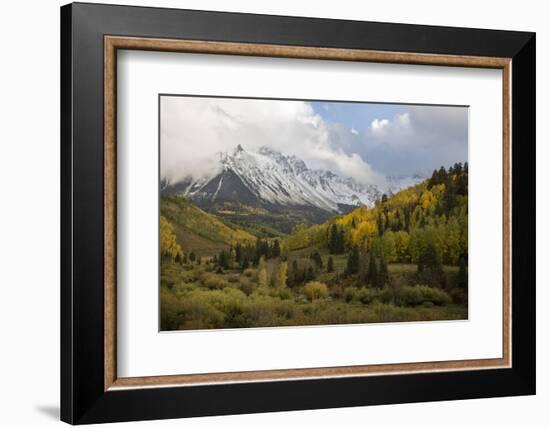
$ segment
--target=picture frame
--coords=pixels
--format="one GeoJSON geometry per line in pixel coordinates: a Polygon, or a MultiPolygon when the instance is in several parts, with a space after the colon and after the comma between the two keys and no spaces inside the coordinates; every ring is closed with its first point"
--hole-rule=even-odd
{"type": "Polygon", "coordinates": [[[214,12],[74,3],[61,7],[61,420],[77,424],[370,405],[535,394],[535,37],[533,33],[214,12]],[[117,50],[130,50],[360,62],[502,69],[503,183],[503,289],[502,324],[503,351],[502,358],[408,363],[210,373],[166,376],[124,377],[117,376],[117,150],[117,50]]]}

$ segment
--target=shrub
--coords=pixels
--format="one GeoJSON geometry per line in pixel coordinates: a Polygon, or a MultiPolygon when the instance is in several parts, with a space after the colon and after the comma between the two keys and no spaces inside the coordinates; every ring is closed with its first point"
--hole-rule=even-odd
{"type": "Polygon", "coordinates": [[[228,286],[229,284],[225,279],[215,274],[205,273],[201,276],[201,281],[204,286],[210,289],[222,289],[228,286]]]}
{"type": "Polygon", "coordinates": [[[318,281],[310,281],[303,287],[303,291],[307,298],[311,301],[318,299],[325,299],[328,295],[328,289],[325,284],[318,281]]]}
{"type": "Polygon", "coordinates": [[[254,283],[247,276],[241,275],[238,286],[239,289],[248,296],[252,294],[256,287],[254,283]]]}
{"type": "Polygon", "coordinates": [[[394,303],[400,306],[415,306],[420,305],[426,302],[430,302],[436,305],[442,305],[451,303],[452,300],[448,293],[440,289],[430,287],[423,285],[417,285],[412,287],[407,285],[394,293],[394,303]]]}
{"type": "Polygon", "coordinates": [[[247,277],[252,279],[257,280],[257,272],[256,270],[251,268],[248,268],[243,271],[243,274],[247,277]]]}
{"type": "Polygon", "coordinates": [[[399,295],[395,296],[396,303],[401,306],[414,306],[418,305],[422,303],[424,299],[420,287],[416,286],[413,287],[409,286],[404,286],[400,291],[399,295]]]}
{"type": "Polygon", "coordinates": [[[452,302],[452,300],[448,293],[440,289],[436,288],[432,288],[425,286],[416,286],[420,288],[424,301],[429,301],[436,305],[441,305],[448,304],[452,302]]]}
{"type": "Polygon", "coordinates": [[[377,293],[374,289],[363,288],[358,290],[356,297],[361,303],[365,304],[369,304],[377,297],[377,293]]]}
{"type": "Polygon", "coordinates": [[[330,288],[330,296],[335,299],[340,299],[344,297],[344,292],[345,288],[340,285],[331,285],[330,288]]]}
{"type": "Polygon", "coordinates": [[[358,292],[358,288],[354,287],[346,287],[344,290],[343,294],[344,300],[348,303],[357,300],[358,292]]]}

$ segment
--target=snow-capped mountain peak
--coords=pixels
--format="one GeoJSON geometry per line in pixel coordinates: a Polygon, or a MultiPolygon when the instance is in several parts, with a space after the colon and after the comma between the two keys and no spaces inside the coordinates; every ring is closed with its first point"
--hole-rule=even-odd
{"type": "MultiPolygon", "coordinates": [[[[239,202],[249,205],[274,206],[310,206],[334,213],[339,213],[357,206],[372,206],[375,200],[389,190],[372,184],[364,185],[348,177],[342,177],[330,171],[309,168],[304,161],[293,155],[287,155],[267,147],[262,147],[256,152],[245,150],[239,143],[233,151],[219,154],[220,172],[214,176],[198,181],[190,179],[185,182],[165,187],[162,193],[181,193],[203,205],[227,202],[239,202]]],[[[395,191],[400,180],[391,181],[391,190],[395,191]]]]}

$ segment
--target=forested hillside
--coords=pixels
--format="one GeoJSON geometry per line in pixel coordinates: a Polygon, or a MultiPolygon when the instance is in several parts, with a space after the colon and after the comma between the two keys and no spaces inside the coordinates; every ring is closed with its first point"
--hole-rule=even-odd
{"type": "Polygon", "coordinates": [[[320,225],[295,227],[291,234],[266,238],[261,234],[254,235],[197,208],[186,198],[178,196],[163,197],[161,201],[161,326],[162,330],[378,322],[454,319],[467,319],[468,264],[468,165],[457,163],[448,169],[442,168],[433,172],[430,179],[392,195],[382,195],[372,208],[358,208],[348,214],[337,216],[320,225]]]}
{"type": "Polygon", "coordinates": [[[451,265],[458,265],[461,259],[467,263],[468,241],[468,166],[458,163],[447,170],[442,168],[434,172],[431,178],[417,185],[401,191],[390,197],[384,196],[376,203],[374,208],[359,208],[346,215],[336,217],[327,223],[310,227],[299,227],[283,241],[283,251],[287,252],[313,246],[329,249],[329,253],[338,254],[351,250],[355,247],[362,251],[372,252],[378,257],[383,257],[387,262],[416,263],[433,254],[440,263],[451,265]]]}

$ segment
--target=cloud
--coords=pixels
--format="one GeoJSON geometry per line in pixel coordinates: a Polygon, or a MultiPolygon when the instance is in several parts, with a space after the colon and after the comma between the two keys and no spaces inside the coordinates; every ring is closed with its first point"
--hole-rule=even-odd
{"type": "Polygon", "coordinates": [[[351,128],[350,132],[355,135],[359,135],[359,133],[355,128],[351,128]]]}
{"type": "Polygon", "coordinates": [[[468,160],[468,107],[428,106],[407,106],[405,113],[398,114],[390,118],[382,117],[372,120],[363,140],[351,149],[366,157],[368,155],[369,162],[377,171],[383,171],[387,174],[408,174],[416,172],[428,173],[442,165],[449,166],[456,162],[463,162],[468,160]]]}
{"type": "Polygon", "coordinates": [[[375,172],[360,154],[347,150],[353,146],[358,133],[355,129],[350,130],[336,124],[327,123],[312,107],[309,103],[298,101],[291,101],[188,97],[176,97],[162,96],[161,101],[161,176],[174,183],[188,176],[198,178],[210,176],[218,170],[217,154],[221,152],[230,152],[239,144],[247,150],[254,151],[265,145],[286,154],[292,154],[304,160],[309,167],[326,169],[347,177],[351,177],[363,183],[379,183],[384,179],[375,172]]]}

